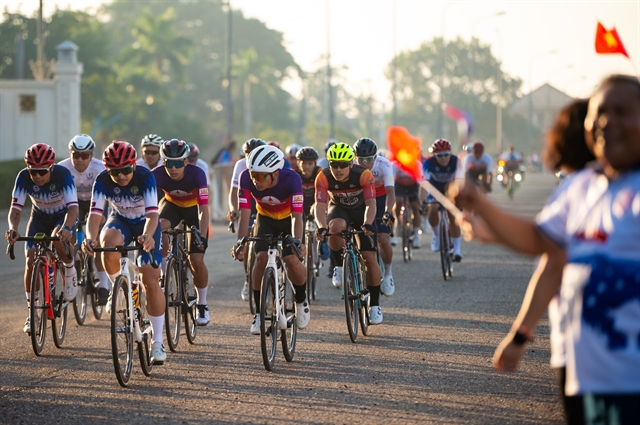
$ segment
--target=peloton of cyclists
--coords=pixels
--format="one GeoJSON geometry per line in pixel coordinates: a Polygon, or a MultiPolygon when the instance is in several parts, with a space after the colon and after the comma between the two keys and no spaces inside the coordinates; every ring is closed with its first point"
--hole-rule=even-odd
{"type": "Polygon", "coordinates": [[[136,162],[137,166],[151,170],[163,163],[160,156],[160,149],[163,143],[163,139],[159,136],[155,134],[148,134],[141,140],[141,158],[138,158],[136,162]]]}
{"type": "MultiPolygon", "coordinates": [[[[373,174],[367,169],[353,163],[355,155],[351,147],[344,143],[335,143],[327,152],[329,166],[320,172],[316,180],[316,220],[318,227],[317,235],[319,240],[324,240],[327,233],[339,233],[351,226],[355,229],[362,229],[366,235],[356,235],[359,249],[366,264],[368,288],[370,292],[370,323],[374,325],[382,323],[383,317],[379,303],[380,293],[381,271],[377,260],[376,249],[370,237],[375,235],[376,200],[373,174]]],[[[342,255],[343,239],[339,236],[329,236],[329,245],[335,265],[332,280],[333,285],[338,289],[342,286],[343,274],[342,255]]]]}
{"type": "MultiPolygon", "coordinates": [[[[60,241],[53,242],[54,247],[65,266],[64,299],[71,302],[77,295],[77,278],[73,258],[66,255],[63,243],[72,241],[74,236],[73,229],[77,221],[78,211],[77,193],[73,178],[67,168],[55,164],[55,153],[52,147],[46,144],[40,143],[27,148],[24,159],[27,167],[18,173],[13,190],[11,207],[8,216],[9,227],[5,235],[6,240],[12,245],[20,236],[18,229],[24,204],[28,195],[32,203],[30,218],[26,228],[26,234],[31,237],[38,233],[59,237],[60,241]]],[[[28,308],[30,308],[30,286],[32,270],[38,246],[32,242],[27,242],[25,247],[26,259],[24,285],[28,308]]],[[[28,315],[23,329],[24,333],[30,333],[30,315],[28,315]]]]}
{"type": "Polygon", "coordinates": [[[394,282],[392,274],[392,263],[393,253],[390,238],[391,227],[395,220],[392,214],[395,203],[395,184],[393,167],[390,161],[384,157],[378,155],[377,143],[369,138],[361,138],[354,143],[354,150],[356,163],[370,171],[374,178],[374,185],[376,193],[376,218],[377,240],[385,269],[385,273],[382,279],[381,292],[386,296],[392,296],[395,290],[394,282]]]}
{"type": "MultiPolygon", "coordinates": [[[[160,226],[163,231],[175,227],[182,219],[186,228],[194,226],[199,229],[202,246],[198,245],[193,234],[188,234],[189,250],[189,260],[194,281],[198,294],[197,306],[198,314],[196,324],[203,327],[210,322],[210,315],[207,302],[208,276],[208,270],[204,262],[204,254],[207,248],[209,221],[208,196],[208,186],[204,171],[197,166],[188,163],[190,149],[186,142],[176,139],[172,139],[163,143],[161,150],[163,166],[155,168],[152,172],[154,174],[157,188],[165,194],[159,203],[160,226]]],[[[168,247],[168,237],[163,234],[163,263],[165,263],[168,247]]]]}
{"type": "MultiPolygon", "coordinates": [[[[260,237],[267,235],[291,235],[301,242],[304,227],[303,218],[303,195],[301,178],[294,170],[284,169],[284,153],[274,146],[259,146],[252,151],[248,159],[248,169],[241,173],[238,196],[238,203],[240,211],[240,222],[238,228],[238,240],[248,235],[248,230],[251,211],[251,196],[255,200],[257,211],[255,222],[254,235],[260,237]]],[[[283,244],[282,257],[287,271],[287,275],[294,286],[297,311],[296,322],[298,329],[306,329],[310,319],[310,310],[306,290],[306,269],[286,240],[283,244]]],[[[268,258],[267,254],[268,248],[266,241],[257,241],[255,245],[256,258],[252,274],[252,286],[257,312],[260,308],[260,286],[268,258]]],[[[253,318],[250,333],[256,335],[260,335],[260,319],[258,313],[253,318]]],[[[246,255],[246,244],[238,251],[235,245],[232,249],[232,255],[239,260],[243,260],[246,255]]],[[[300,255],[304,258],[306,251],[305,245],[299,242],[300,255]]]]}
{"type": "MultiPolygon", "coordinates": [[[[464,176],[463,168],[457,156],[451,154],[452,147],[449,141],[445,139],[437,139],[430,148],[430,152],[434,155],[424,161],[423,168],[425,179],[430,182],[437,190],[446,195],[451,184],[455,179],[462,179],[464,176]]],[[[431,244],[432,251],[439,252],[440,243],[438,227],[439,223],[438,206],[435,202],[435,198],[429,193],[425,203],[429,202],[427,213],[429,223],[433,230],[433,234],[431,244]]],[[[447,212],[449,214],[451,239],[453,243],[453,260],[459,262],[463,257],[461,250],[461,231],[452,214],[447,212]]]]}
{"type": "Polygon", "coordinates": [[[464,169],[466,173],[466,177],[477,183],[485,194],[486,193],[491,192],[491,186],[493,174],[493,160],[491,156],[485,152],[484,144],[480,141],[476,141],[473,145],[471,154],[467,155],[464,159],[464,169]]]}
{"type": "MultiPolygon", "coordinates": [[[[149,251],[153,250],[154,260],[158,263],[162,261],[161,244],[161,230],[158,217],[158,202],[155,176],[146,167],[136,166],[136,149],[130,144],[123,141],[113,141],[103,153],[103,162],[106,168],[97,178],[93,187],[90,216],[87,228],[87,237],[83,244],[84,251],[89,255],[93,255],[93,248],[99,246],[105,248],[130,244],[135,238],[143,249],[136,252],[136,261],[140,269],[146,294],[147,308],[152,329],[152,341],[151,356],[154,364],[163,364],[166,359],[166,352],[163,342],[163,335],[165,304],[165,297],[159,284],[160,268],[153,268],[149,251]],[[108,201],[112,211],[103,228],[99,230],[102,215],[108,201]]],[[[120,252],[102,252],[102,261],[112,283],[114,283],[120,270],[120,252]]],[[[111,307],[107,303],[107,311],[111,307]]]]}

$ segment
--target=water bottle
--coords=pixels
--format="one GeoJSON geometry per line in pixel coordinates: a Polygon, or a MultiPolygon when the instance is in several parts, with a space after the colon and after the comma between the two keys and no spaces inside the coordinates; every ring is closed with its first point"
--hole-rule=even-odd
{"type": "Polygon", "coordinates": [[[78,228],[76,232],[77,242],[78,244],[82,244],[85,238],[84,232],[82,228],[78,228]]]}
{"type": "Polygon", "coordinates": [[[53,290],[55,285],[54,284],[54,277],[55,279],[54,272],[54,268],[52,264],[48,265],[48,278],[49,282],[50,290],[53,290]]]}

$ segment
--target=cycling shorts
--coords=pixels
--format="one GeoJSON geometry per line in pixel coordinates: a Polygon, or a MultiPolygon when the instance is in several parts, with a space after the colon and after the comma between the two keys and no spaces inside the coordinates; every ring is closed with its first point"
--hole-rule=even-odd
{"type": "Polygon", "coordinates": [[[396,183],[395,186],[395,191],[396,199],[400,199],[406,196],[409,200],[409,202],[418,202],[419,186],[418,182],[412,185],[406,186],[400,185],[396,183]]]}
{"type": "MultiPolygon", "coordinates": [[[[277,220],[257,213],[253,231],[255,236],[262,237],[266,235],[281,236],[291,235],[292,225],[292,220],[290,216],[281,220],[277,220]]],[[[292,255],[294,252],[289,242],[283,240],[282,245],[282,258],[292,255]]],[[[255,252],[267,252],[269,248],[267,241],[256,241],[254,244],[255,252]]]]}
{"type": "MultiPolygon", "coordinates": [[[[164,197],[159,204],[159,218],[168,220],[171,228],[177,226],[180,220],[184,220],[185,229],[195,226],[198,230],[200,223],[198,216],[198,207],[195,206],[184,208],[170,202],[169,203],[164,197]]],[[[204,254],[208,246],[208,239],[205,235],[201,235],[201,240],[204,248],[198,248],[194,237],[190,233],[187,235],[189,247],[188,254],[204,254]]]]}
{"type": "MultiPolygon", "coordinates": [[[[109,216],[101,232],[103,232],[111,228],[118,230],[122,235],[124,240],[123,245],[127,246],[144,231],[145,221],[143,221],[137,224],[132,224],[129,222],[114,214],[109,216]]],[[[162,235],[159,221],[153,236],[155,244],[154,247],[154,258],[157,263],[161,265],[162,257],[162,235]]],[[[142,250],[138,250],[136,253],[136,264],[140,267],[151,264],[151,259],[148,253],[142,250]]]]}
{"type": "MultiPolygon", "coordinates": [[[[48,236],[56,236],[52,234],[55,228],[64,224],[66,215],[62,214],[58,216],[31,215],[26,227],[26,234],[28,237],[32,237],[39,233],[43,233],[48,236]]],[[[25,254],[30,249],[34,249],[39,246],[34,242],[27,242],[25,245],[25,254]]],[[[73,228],[72,231],[75,235],[75,231],[73,228]]]]}
{"type": "Polygon", "coordinates": [[[386,194],[376,198],[376,209],[377,207],[376,216],[376,221],[375,219],[376,227],[376,233],[391,234],[391,228],[382,222],[382,218],[385,212],[386,206],[386,194]]]}
{"type": "MultiPolygon", "coordinates": [[[[342,219],[355,230],[361,230],[365,217],[365,205],[355,209],[346,209],[334,204],[329,204],[328,208],[327,219],[328,224],[332,219],[342,219]]],[[[369,237],[363,234],[355,235],[357,241],[358,247],[360,251],[375,251],[376,249],[369,237]]]]}

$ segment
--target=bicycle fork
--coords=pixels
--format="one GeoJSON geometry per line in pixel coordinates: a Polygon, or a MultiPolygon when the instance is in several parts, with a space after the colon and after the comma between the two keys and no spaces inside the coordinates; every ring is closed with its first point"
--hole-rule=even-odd
{"type": "Polygon", "coordinates": [[[277,249],[269,249],[268,253],[269,259],[266,267],[272,267],[276,272],[275,280],[276,288],[275,300],[276,306],[276,316],[277,328],[280,330],[287,330],[287,319],[284,311],[285,299],[285,289],[284,266],[280,260],[279,266],[276,261],[277,249]]]}

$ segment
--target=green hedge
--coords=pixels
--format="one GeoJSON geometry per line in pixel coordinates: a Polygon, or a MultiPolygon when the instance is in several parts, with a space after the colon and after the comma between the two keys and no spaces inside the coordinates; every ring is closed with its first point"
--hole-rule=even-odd
{"type": "Polygon", "coordinates": [[[18,172],[25,167],[25,163],[23,159],[19,159],[15,160],[0,162],[0,210],[4,210],[9,209],[11,204],[12,192],[18,172]]]}

